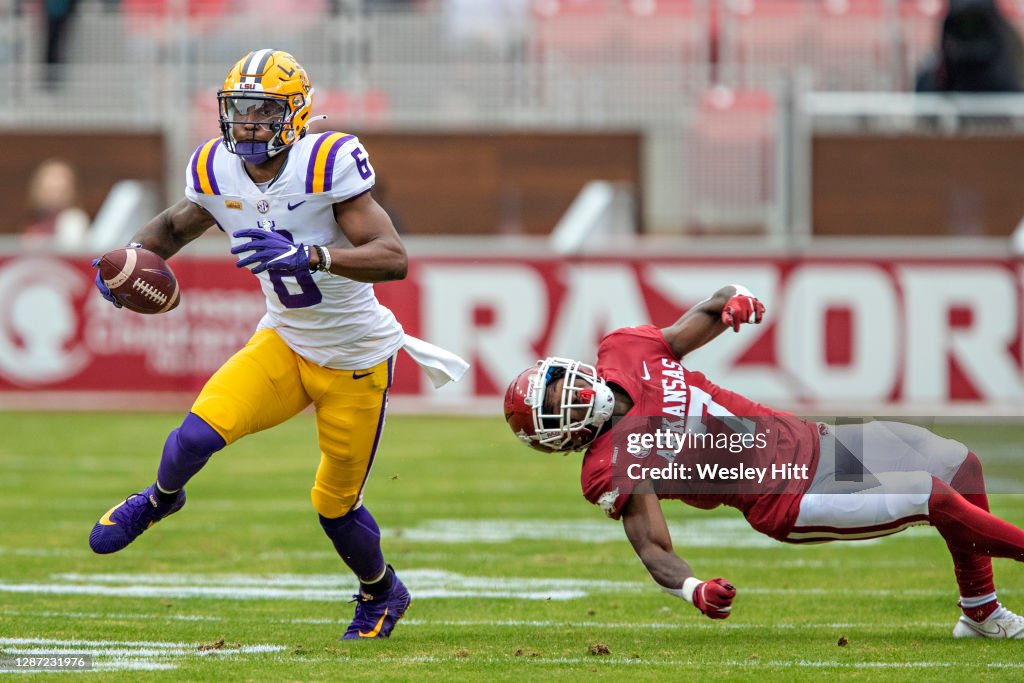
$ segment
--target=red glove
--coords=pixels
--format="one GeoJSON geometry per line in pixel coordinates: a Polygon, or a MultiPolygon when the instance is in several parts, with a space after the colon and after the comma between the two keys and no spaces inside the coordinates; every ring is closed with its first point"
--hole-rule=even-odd
{"type": "Polygon", "coordinates": [[[732,326],[737,333],[742,323],[758,324],[762,321],[765,310],[764,305],[750,293],[744,291],[733,296],[727,301],[722,310],[721,317],[723,324],[732,326]]]}
{"type": "Polygon", "coordinates": [[[736,588],[721,577],[702,582],[696,586],[693,592],[692,602],[703,614],[713,619],[726,619],[730,613],[732,602],[736,594],[736,588]]]}

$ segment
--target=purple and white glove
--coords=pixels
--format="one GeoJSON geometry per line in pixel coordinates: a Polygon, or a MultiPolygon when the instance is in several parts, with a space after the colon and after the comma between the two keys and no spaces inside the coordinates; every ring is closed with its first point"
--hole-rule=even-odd
{"type": "Polygon", "coordinates": [[[122,304],[114,297],[102,277],[99,268],[100,260],[97,258],[92,260],[92,267],[97,270],[95,278],[95,285],[103,297],[117,308],[122,308],[122,304]]]}
{"type": "Polygon", "coordinates": [[[256,229],[245,229],[233,233],[234,238],[250,238],[249,242],[232,247],[230,251],[234,254],[253,252],[252,254],[237,261],[236,266],[241,268],[256,265],[250,269],[255,275],[267,270],[287,273],[308,272],[310,268],[310,247],[301,243],[297,244],[281,233],[256,229]]]}

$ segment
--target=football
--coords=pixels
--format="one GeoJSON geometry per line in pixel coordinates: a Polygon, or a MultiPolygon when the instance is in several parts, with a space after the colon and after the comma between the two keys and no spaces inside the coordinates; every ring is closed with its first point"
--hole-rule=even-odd
{"type": "Polygon", "coordinates": [[[108,252],[101,257],[99,265],[100,275],[116,300],[129,310],[145,314],[163,313],[176,307],[180,303],[179,287],[175,276],[166,262],[159,255],[142,248],[122,248],[108,252]]]}

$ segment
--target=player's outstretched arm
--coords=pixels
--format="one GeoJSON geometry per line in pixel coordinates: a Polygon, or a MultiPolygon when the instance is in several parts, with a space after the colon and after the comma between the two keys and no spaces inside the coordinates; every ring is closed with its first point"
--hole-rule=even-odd
{"type": "Polygon", "coordinates": [[[711,341],[731,326],[737,333],[741,324],[746,323],[757,324],[762,321],[765,309],[762,303],[741,285],[727,285],[716,291],[712,296],[697,304],[680,317],[674,324],[661,330],[677,358],[681,358],[711,341]]]}
{"type": "MultiPolygon", "coordinates": [[[[357,281],[368,282],[379,282],[405,279],[408,263],[404,246],[387,213],[367,192],[355,198],[334,205],[334,217],[353,248],[323,247],[329,260],[329,272],[357,281]]],[[[315,249],[310,260],[311,268],[319,267],[321,254],[315,249]]]]}
{"type": "Polygon", "coordinates": [[[201,235],[216,223],[213,217],[204,209],[186,198],[182,198],[177,203],[166,209],[147,223],[132,237],[131,242],[136,243],[166,259],[174,255],[184,246],[201,235]]]}
{"type": "Polygon", "coordinates": [[[650,482],[644,481],[636,486],[623,509],[621,518],[626,535],[638,556],[658,586],[680,589],[685,579],[694,575],[689,565],[674,552],[668,527],[658,499],[650,482]]]}
{"type": "Polygon", "coordinates": [[[672,546],[671,537],[660,504],[650,482],[644,481],[637,485],[622,511],[622,519],[625,532],[637,554],[654,580],[663,590],[692,604],[709,618],[723,619],[729,616],[736,589],[721,577],[704,582],[695,578],[688,564],[676,554],[672,546]]]}

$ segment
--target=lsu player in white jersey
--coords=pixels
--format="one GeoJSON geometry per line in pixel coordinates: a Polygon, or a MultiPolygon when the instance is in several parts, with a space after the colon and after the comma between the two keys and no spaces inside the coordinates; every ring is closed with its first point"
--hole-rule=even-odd
{"type": "MultiPolygon", "coordinates": [[[[377,302],[372,283],[404,278],[407,268],[406,252],[387,214],[373,199],[374,172],[365,149],[354,135],[339,132],[309,133],[314,90],[304,68],[289,53],[261,48],[235,63],[218,95],[222,136],[200,144],[187,165],[185,197],[145,225],[131,241],[168,259],[214,225],[229,235],[238,266],[252,270],[266,296],[267,310],[252,338],[209,379],[182,424],[167,437],[155,483],[112,508],[93,527],[89,543],[97,554],[120,551],[153,524],[185,505],[185,483],[220,449],[246,435],[281,424],[311,404],[315,406],[320,458],[311,497],[323,530],[361,583],[354,617],[343,639],[388,637],[410,602],[409,593],[382,556],[378,525],[363,503],[362,492],[381,438],[395,354],[403,347],[427,370],[436,385],[461,376],[467,366],[461,359],[406,335],[390,311],[377,302]]],[[[96,287],[113,302],[100,277],[96,287]]]]}

